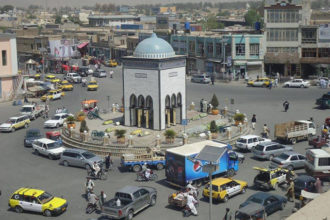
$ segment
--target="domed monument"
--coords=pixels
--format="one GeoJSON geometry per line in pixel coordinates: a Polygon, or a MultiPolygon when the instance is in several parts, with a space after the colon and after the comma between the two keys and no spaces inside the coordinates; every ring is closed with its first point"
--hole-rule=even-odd
{"type": "Polygon", "coordinates": [[[154,32],[150,38],[145,39],[138,44],[132,56],[123,57],[123,82],[124,116],[124,124],[127,126],[135,126],[158,130],[162,130],[171,126],[182,123],[182,119],[186,119],[186,86],[185,82],[186,68],[186,56],[176,55],[171,45],[163,39],[158,38],[154,32]]]}

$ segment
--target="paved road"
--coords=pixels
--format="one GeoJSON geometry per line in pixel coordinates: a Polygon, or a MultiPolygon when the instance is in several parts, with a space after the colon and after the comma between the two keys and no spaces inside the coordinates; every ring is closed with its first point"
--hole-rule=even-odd
{"type": "MultiPolygon", "coordinates": [[[[87,215],[83,213],[87,204],[83,196],[86,171],[82,169],[62,166],[58,165],[58,161],[52,161],[47,158],[34,155],[31,149],[23,147],[23,140],[25,133],[25,128],[12,133],[0,133],[0,159],[1,163],[0,170],[0,188],[2,192],[0,199],[0,219],[12,220],[21,219],[32,220],[45,219],[42,215],[26,213],[18,214],[8,209],[8,199],[13,191],[22,186],[45,189],[55,195],[67,198],[69,202],[69,208],[65,213],[57,217],[57,219],[80,220],[101,217],[97,214],[87,215]]],[[[235,105],[227,105],[231,109],[237,109],[250,115],[257,114],[257,133],[260,133],[263,123],[267,123],[273,132],[274,123],[298,119],[307,119],[312,116],[319,125],[329,114],[329,110],[322,110],[314,109],[314,100],[326,91],[317,88],[303,89],[288,89],[280,88],[269,90],[262,88],[248,88],[243,85],[219,83],[213,86],[209,85],[193,84],[187,82],[187,103],[194,102],[198,105],[200,99],[205,98],[210,100],[213,93],[217,94],[221,107],[225,105],[225,99],[234,99],[235,105]],[[286,98],[291,104],[289,112],[282,112],[282,103],[286,98]]],[[[175,190],[164,184],[164,171],[157,171],[160,181],[153,183],[135,183],[135,173],[126,172],[122,173],[117,169],[111,172],[110,177],[107,181],[96,181],[96,193],[104,190],[109,198],[113,196],[116,190],[127,184],[142,185],[148,185],[158,188],[158,199],[156,207],[146,209],[136,216],[135,220],[157,219],[161,220],[176,219],[182,219],[182,212],[167,208],[167,196],[175,190]]],[[[75,85],[74,91],[69,93],[61,100],[51,103],[51,111],[55,111],[56,106],[66,106],[72,113],[80,110],[80,101],[86,98],[99,98],[101,108],[107,108],[107,96],[110,96],[110,103],[121,102],[122,91],[120,69],[116,68],[113,80],[108,78],[99,80],[100,88],[98,92],[88,92],[79,85],[75,85]]],[[[256,172],[252,170],[252,166],[268,166],[268,161],[257,161],[251,158],[251,153],[247,153],[245,161],[235,178],[248,181],[251,186],[256,172]]],[[[222,219],[226,206],[234,210],[248,197],[256,191],[249,189],[246,194],[232,197],[227,204],[214,204],[212,213],[213,219],[222,219]]],[[[5,121],[8,117],[18,113],[19,107],[4,103],[0,103],[0,121],[5,121]]],[[[208,218],[208,202],[201,200],[198,210],[200,216],[191,218],[203,220],[208,218]]],[[[293,205],[289,203],[284,211],[272,214],[269,219],[277,220],[289,215],[293,205]]],[[[294,145],[296,151],[303,153],[308,146],[305,141],[294,145]]],[[[31,123],[31,127],[37,127],[42,129],[44,119],[38,119],[31,123]]],[[[281,189],[273,193],[284,194],[281,189]]],[[[120,161],[116,160],[117,166],[120,161]]]]}

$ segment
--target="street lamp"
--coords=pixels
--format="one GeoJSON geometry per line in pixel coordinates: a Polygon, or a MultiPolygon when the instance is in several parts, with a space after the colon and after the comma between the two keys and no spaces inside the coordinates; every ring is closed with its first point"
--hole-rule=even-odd
{"type": "Polygon", "coordinates": [[[48,53],[47,49],[43,47],[39,49],[39,50],[42,55],[43,61],[43,74],[45,74],[45,55],[49,54],[48,53]]]}

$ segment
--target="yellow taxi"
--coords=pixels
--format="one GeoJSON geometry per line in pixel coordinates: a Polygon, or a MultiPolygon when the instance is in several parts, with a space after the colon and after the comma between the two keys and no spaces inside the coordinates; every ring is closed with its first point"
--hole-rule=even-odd
{"type": "Polygon", "coordinates": [[[29,126],[30,122],[30,120],[28,116],[24,115],[20,115],[20,116],[11,117],[7,122],[1,124],[0,127],[0,131],[3,132],[13,132],[18,129],[21,128],[25,127],[26,128],[29,126]]]}
{"type": "Polygon", "coordinates": [[[39,212],[48,217],[62,213],[67,209],[69,203],[65,199],[53,196],[44,190],[28,188],[21,188],[14,192],[9,200],[9,204],[10,208],[14,209],[18,213],[22,213],[23,211],[34,212],[39,212]]]}
{"type": "MultiPolygon", "coordinates": [[[[241,193],[245,193],[248,186],[247,182],[238,180],[236,180],[229,178],[217,178],[212,181],[212,198],[220,201],[227,202],[229,198],[237,194],[241,193]]],[[[205,197],[209,198],[210,194],[210,184],[208,183],[204,189],[203,192],[203,197],[205,197]]]]}
{"type": "Polygon", "coordinates": [[[52,75],[48,75],[45,77],[45,81],[47,81],[53,83],[59,83],[61,80],[57,78],[55,77],[57,76],[52,75]]]}
{"type": "Polygon", "coordinates": [[[247,84],[247,86],[256,87],[268,87],[271,81],[273,84],[273,80],[269,78],[265,77],[264,78],[260,78],[255,80],[249,80],[247,84]]]}
{"type": "Polygon", "coordinates": [[[34,79],[39,80],[41,77],[41,75],[39,74],[35,74],[34,77],[34,79]]]}
{"type": "Polygon", "coordinates": [[[273,189],[277,189],[279,185],[286,183],[287,179],[287,175],[295,175],[293,171],[290,171],[286,169],[281,168],[277,168],[269,169],[267,168],[253,167],[253,169],[258,171],[259,172],[254,179],[254,184],[255,188],[260,189],[264,189],[268,190],[273,189]]]}
{"type": "Polygon", "coordinates": [[[62,89],[64,91],[72,91],[73,89],[73,85],[68,82],[67,80],[63,80],[58,86],[58,89],[62,89]]]}
{"type": "Polygon", "coordinates": [[[114,60],[110,59],[109,62],[109,66],[112,67],[117,67],[118,63],[117,64],[116,60],[114,60]]]}
{"type": "Polygon", "coordinates": [[[61,97],[65,95],[66,94],[59,89],[55,89],[57,90],[51,90],[46,94],[41,97],[41,101],[46,101],[47,99],[52,100],[60,99],[61,97]]]}
{"type": "Polygon", "coordinates": [[[98,89],[98,85],[96,81],[90,81],[87,86],[87,90],[89,91],[94,90],[96,91],[98,89]]]}

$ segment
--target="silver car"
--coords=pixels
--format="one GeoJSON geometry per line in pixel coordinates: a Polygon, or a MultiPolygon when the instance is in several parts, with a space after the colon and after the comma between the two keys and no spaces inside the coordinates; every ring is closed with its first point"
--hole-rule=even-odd
{"type": "Polygon", "coordinates": [[[272,160],[270,167],[280,167],[291,170],[295,169],[299,169],[304,168],[305,160],[306,162],[306,157],[301,154],[291,151],[287,151],[289,152],[285,152],[274,158],[272,160]]]}
{"type": "Polygon", "coordinates": [[[70,166],[83,167],[87,169],[90,169],[95,161],[101,166],[103,163],[103,159],[100,157],[88,151],[79,149],[67,149],[61,154],[60,163],[61,164],[63,164],[65,166],[70,166]]]}
{"type": "Polygon", "coordinates": [[[261,143],[256,146],[257,147],[252,148],[252,151],[254,155],[254,157],[261,159],[267,159],[272,160],[274,157],[279,155],[283,153],[283,152],[292,151],[293,149],[292,147],[284,145],[274,142],[268,142],[264,143],[261,143]]]}
{"type": "Polygon", "coordinates": [[[191,82],[202,83],[207,84],[211,82],[210,76],[205,74],[200,74],[202,75],[193,75],[191,79],[191,82]]]}

